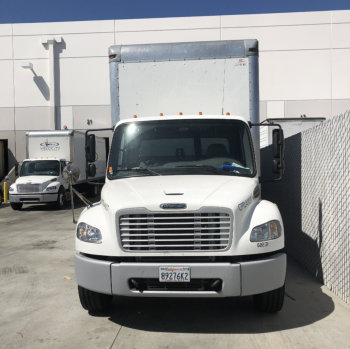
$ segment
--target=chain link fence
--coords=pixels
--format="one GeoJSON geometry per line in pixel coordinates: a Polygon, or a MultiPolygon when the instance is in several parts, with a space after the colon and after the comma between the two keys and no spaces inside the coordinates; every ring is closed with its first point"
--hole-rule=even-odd
{"type": "MultiPolygon", "coordinates": [[[[346,302],[350,304],[350,173],[350,111],[328,120],[315,127],[295,135],[286,139],[285,154],[286,172],[281,182],[262,184],[262,191],[263,198],[277,203],[283,216],[286,235],[286,245],[287,253],[295,259],[338,296],[346,302]]],[[[263,177],[271,172],[271,147],[262,149],[262,171],[263,177]]]]}

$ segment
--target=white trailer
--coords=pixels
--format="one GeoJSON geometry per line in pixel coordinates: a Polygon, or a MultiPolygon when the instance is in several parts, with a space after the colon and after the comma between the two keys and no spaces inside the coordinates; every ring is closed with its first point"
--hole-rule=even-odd
{"type": "Polygon", "coordinates": [[[91,163],[87,162],[85,155],[86,137],[84,133],[72,130],[64,130],[60,131],[34,131],[26,133],[26,158],[22,163],[19,175],[15,183],[11,185],[9,192],[9,198],[13,209],[18,210],[26,203],[34,204],[37,203],[57,203],[58,207],[63,207],[67,196],[68,183],[63,180],[62,172],[65,166],[70,163],[79,169],[80,174],[75,184],[79,185],[88,181],[98,181],[104,179],[106,168],[106,142],[104,138],[96,138],[95,161],[91,163]]]}
{"type": "MultiPolygon", "coordinates": [[[[122,46],[113,46],[109,49],[112,119],[116,124],[108,164],[107,178],[101,194],[101,202],[83,211],[77,224],[75,266],[80,300],[83,307],[92,312],[110,307],[112,295],[139,297],[227,297],[252,295],[256,306],[263,311],[279,311],[283,306],[286,265],[286,255],[284,251],[284,230],[281,215],[276,205],[260,198],[258,58],[258,44],[256,40],[182,43],[122,46]]],[[[278,130],[274,133],[273,165],[280,176],[283,171],[283,133],[278,130]]]]}

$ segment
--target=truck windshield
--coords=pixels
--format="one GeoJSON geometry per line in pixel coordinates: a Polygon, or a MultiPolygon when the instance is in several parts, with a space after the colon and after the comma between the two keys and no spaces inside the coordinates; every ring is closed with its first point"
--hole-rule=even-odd
{"type": "Polygon", "coordinates": [[[21,167],[20,176],[42,175],[58,176],[59,174],[59,170],[60,166],[59,161],[53,160],[39,160],[35,161],[24,161],[21,167]]]}
{"type": "Polygon", "coordinates": [[[114,134],[109,160],[108,173],[108,179],[139,176],[186,174],[209,174],[247,176],[251,177],[255,175],[255,167],[249,128],[244,122],[237,120],[185,120],[140,121],[132,123],[126,123],[118,126],[114,134]]]}

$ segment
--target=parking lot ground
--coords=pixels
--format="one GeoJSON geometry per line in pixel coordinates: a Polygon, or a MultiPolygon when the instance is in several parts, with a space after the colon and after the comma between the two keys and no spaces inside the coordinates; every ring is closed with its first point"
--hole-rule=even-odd
{"type": "MultiPolygon", "coordinates": [[[[93,317],[80,307],[74,275],[74,226],[70,209],[56,210],[51,206],[26,206],[20,211],[14,211],[8,206],[0,207],[0,348],[125,348],[145,349],[168,348],[172,349],[189,348],[213,349],[230,348],[350,348],[350,307],[305,272],[291,259],[288,263],[285,305],[281,312],[274,314],[266,314],[255,311],[250,298],[224,299],[147,299],[115,298],[111,312],[93,317]]],[[[83,209],[78,207],[77,214],[83,209]]]]}

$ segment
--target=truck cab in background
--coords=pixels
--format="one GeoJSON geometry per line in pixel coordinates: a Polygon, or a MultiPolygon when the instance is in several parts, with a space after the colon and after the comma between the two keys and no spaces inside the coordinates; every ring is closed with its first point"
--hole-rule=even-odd
{"type": "Polygon", "coordinates": [[[10,198],[11,206],[14,210],[18,210],[22,208],[23,203],[44,203],[55,202],[59,208],[64,207],[66,200],[66,191],[68,188],[68,183],[64,181],[62,176],[63,170],[67,164],[66,160],[49,159],[26,159],[21,165],[19,176],[15,184],[10,187],[10,198]]]}
{"type": "MultiPolygon", "coordinates": [[[[110,47],[112,117],[116,122],[108,163],[106,181],[101,194],[101,201],[83,210],[77,225],[75,265],[79,296],[82,306],[91,312],[109,309],[113,295],[136,297],[215,297],[253,296],[256,307],[262,311],[278,312],[283,306],[286,265],[286,255],[284,251],[284,230],[282,218],[276,205],[261,199],[260,188],[258,61],[258,48],[256,39],[235,41],[119,46],[110,47]]],[[[278,129],[274,134],[273,161],[274,171],[280,175],[283,171],[283,133],[278,129]]]]}

